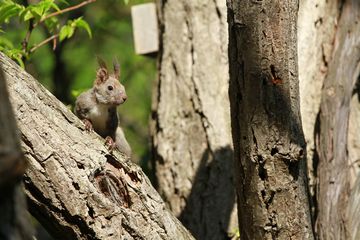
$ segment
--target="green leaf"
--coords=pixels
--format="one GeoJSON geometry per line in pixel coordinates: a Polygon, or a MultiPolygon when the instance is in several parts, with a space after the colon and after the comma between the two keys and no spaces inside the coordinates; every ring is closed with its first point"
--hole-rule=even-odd
{"type": "Polygon", "coordinates": [[[11,58],[17,61],[20,66],[24,69],[25,69],[25,65],[21,57],[20,57],[16,55],[15,55],[11,58]]]}
{"type": "Polygon", "coordinates": [[[59,27],[59,23],[58,18],[54,17],[52,17],[47,19],[46,18],[45,22],[44,22],[50,33],[55,33],[56,31],[59,27]]]}
{"type": "Polygon", "coordinates": [[[60,9],[54,2],[54,0],[43,0],[38,3],[39,4],[33,5],[34,11],[38,14],[40,18],[44,18],[45,16],[49,14],[49,10],[51,9],[55,9],[56,11],[60,11],[60,9]]]}
{"type": "Polygon", "coordinates": [[[125,5],[127,5],[129,2],[129,0],[124,0],[125,5]]]}
{"type": "Polygon", "coordinates": [[[19,14],[20,21],[26,22],[27,21],[32,18],[34,18],[34,17],[30,10],[28,9],[30,8],[25,8],[21,10],[19,14]]]}
{"type": "Polygon", "coordinates": [[[56,11],[60,11],[60,9],[53,1],[51,4],[51,8],[55,9],[56,11]]]}
{"type": "Polygon", "coordinates": [[[18,62],[19,65],[23,68],[24,68],[24,63],[22,59],[22,57],[26,54],[22,51],[24,50],[18,49],[11,49],[7,51],[5,51],[5,54],[14,60],[18,62]]]}
{"type": "Polygon", "coordinates": [[[34,18],[34,15],[29,11],[27,11],[24,16],[24,21],[28,21],[29,20],[32,18],[34,18]]]}
{"type": "Polygon", "coordinates": [[[2,36],[0,36],[0,46],[4,49],[13,49],[14,47],[12,42],[8,39],[2,36]]]}
{"type": "Polygon", "coordinates": [[[73,26],[69,25],[64,25],[61,29],[59,34],[59,38],[60,42],[67,38],[69,38],[74,34],[74,30],[75,30],[73,26]]]}
{"type": "Polygon", "coordinates": [[[43,14],[43,10],[41,6],[35,5],[32,5],[28,6],[29,13],[30,12],[33,16],[35,18],[38,20],[40,20],[43,14]]]}
{"type": "Polygon", "coordinates": [[[9,21],[11,17],[18,15],[20,12],[24,7],[11,1],[3,1],[0,5],[0,23],[8,22],[9,21]]]}
{"type": "Polygon", "coordinates": [[[61,3],[65,3],[63,4],[69,5],[69,3],[67,1],[63,0],[57,0],[61,3]]]}
{"type": "Polygon", "coordinates": [[[76,27],[85,29],[88,34],[90,38],[92,38],[92,34],[91,29],[88,23],[80,17],[81,18],[76,19],[73,21],[73,25],[76,27]]]}

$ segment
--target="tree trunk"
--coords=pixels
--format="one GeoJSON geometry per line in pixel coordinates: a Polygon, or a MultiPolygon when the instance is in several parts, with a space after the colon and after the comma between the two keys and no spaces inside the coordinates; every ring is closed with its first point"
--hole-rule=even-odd
{"type": "MultiPolygon", "coordinates": [[[[360,76],[358,76],[357,83],[354,89],[349,111],[349,121],[348,134],[347,141],[348,163],[350,167],[350,172],[349,176],[350,186],[351,191],[347,208],[348,230],[351,240],[356,240],[360,239],[360,219],[359,215],[360,211],[360,139],[359,135],[360,129],[360,76]]],[[[360,38],[359,34],[357,38],[360,38]]]]}
{"type": "Polygon", "coordinates": [[[351,98],[349,113],[349,123],[347,141],[348,162],[350,174],[349,176],[350,182],[350,189],[357,185],[355,183],[360,176],[360,135],[359,137],[360,129],[360,120],[359,122],[360,116],[360,88],[359,90],[360,84],[359,78],[358,81],[358,85],[355,90],[355,94],[351,98]]]}
{"type": "MultiPolygon", "coordinates": [[[[311,196],[315,201],[316,191],[316,169],[318,161],[318,156],[315,150],[315,132],[317,129],[317,121],[320,108],[321,94],[323,83],[328,71],[328,64],[331,60],[334,46],[334,41],[338,19],[340,15],[340,1],[310,0],[301,0],[299,7],[298,25],[299,79],[300,101],[301,116],[303,128],[307,149],[307,163],[311,196]]],[[[316,208],[316,204],[314,204],[312,210],[315,216],[316,208]]]]}
{"type": "Polygon", "coordinates": [[[349,239],[351,230],[348,224],[350,220],[347,214],[348,208],[352,210],[359,209],[356,205],[349,205],[348,202],[350,190],[350,179],[347,148],[348,128],[350,102],[360,70],[360,29],[359,25],[360,17],[360,2],[357,0],[346,0],[343,4],[342,11],[335,40],[335,46],[334,55],[329,65],[329,71],[324,83],[322,95],[320,115],[320,130],[318,136],[319,165],[317,173],[319,181],[318,204],[317,231],[320,239],[349,239]]]}
{"type": "Polygon", "coordinates": [[[298,1],[234,1],[228,0],[230,76],[230,97],[232,121],[232,130],[235,154],[239,215],[241,239],[313,239],[313,235],[309,207],[306,174],[306,148],[302,131],[299,106],[298,76],[297,61],[297,21],[298,1]]]}
{"type": "Polygon", "coordinates": [[[350,186],[351,192],[348,205],[347,212],[347,217],[349,220],[348,224],[349,228],[350,239],[355,240],[360,239],[360,219],[359,215],[360,211],[360,139],[359,135],[360,129],[360,79],[359,77],[357,84],[354,94],[351,100],[349,114],[349,123],[347,144],[348,160],[350,174],[349,175],[350,186]]]}
{"type": "Polygon", "coordinates": [[[142,171],[129,160],[125,160],[116,150],[112,155],[104,145],[104,140],[94,133],[87,133],[81,121],[43,87],[13,62],[0,53],[0,61],[3,65],[8,81],[9,90],[22,138],[22,144],[29,166],[25,176],[25,185],[31,213],[40,221],[55,238],[60,239],[193,239],[191,235],[169,211],[142,171]]]}
{"type": "Polygon", "coordinates": [[[152,139],[158,189],[170,208],[197,239],[227,239],[229,231],[234,231],[237,227],[232,158],[233,154],[231,138],[229,103],[227,91],[229,82],[227,48],[228,38],[226,16],[226,0],[202,1],[168,0],[159,2],[161,50],[159,54],[159,77],[154,88],[152,118],[152,139]]]}
{"type": "Polygon", "coordinates": [[[0,63],[0,133],[0,201],[0,210],[1,214],[0,221],[0,239],[13,240],[28,240],[32,239],[33,233],[33,229],[32,229],[21,182],[21,178],[25,170],[25,159],[20,147],[19,137],[17,133],[17,128],[10,103],[6,85],[6,80],[0,63]]]}
{"type": "Polygon", "coordinates": [[[360,176],[359,174],[353,188],[352,187],[351,192],[347,209],[346,216],[348,220],[346,223],[348,224],[347,227],[349,235],[349,239],[353,240],[357,240],[360,239],[360,220],[359,216],[360,210],[360,176]]]}

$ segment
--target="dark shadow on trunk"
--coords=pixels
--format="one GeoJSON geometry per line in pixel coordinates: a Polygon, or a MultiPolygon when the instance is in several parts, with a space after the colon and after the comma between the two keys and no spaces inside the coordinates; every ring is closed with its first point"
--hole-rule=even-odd
{"type": "MultiPolygon", "coordinates": [[[[207,149],[204,153],[194,178],[191,191],[186,202],[186,206],[179,217],[180,220],[198,240],[198,236],[210,236],[206,233],[211,231],[212,225],[201,225],[194,216],[206,217],[206,216],[217,216],[217,221],[213,221],[214,228],[219,228],[214,225],[220,225],[222,229],[226,230],[228,227],[231,213],[235,203],[235,188],[228,188],[228,184],[233,185],[234,179],[233,174],[234,176],[233,155],[233,150],[229,147],[225,147],[212,152],[207,149]],[[229,169],[227,173],[219,170],[221,169],[229,169]],[[222,207],[214,206],[214,203],[220,204],[222,207]],[[208,163],[210,158],[214,158],[212,162],[208,163]],[[212,194],[212,198],[208,196],[212,194]]],[[[222,239],[231,239],[226,235],[228,234],[225,230],[222,239]]],[[[216,239],[211,237],[207,239],[216,239]]]]}

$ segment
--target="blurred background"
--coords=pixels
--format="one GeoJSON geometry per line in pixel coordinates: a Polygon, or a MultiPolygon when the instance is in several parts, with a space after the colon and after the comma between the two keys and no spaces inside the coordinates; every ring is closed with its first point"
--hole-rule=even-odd
{"type": "MultiPolygon", "coordinates": [[[[97,1],[75,10],[64,14],[59,17],[65,22],[70,19],[81,17],[89,23],[92,33],[92,39],[88,36],[87,32],[81,29],[76,30],[74,36],[57,44],[56,50],[52,49],[51,43],[38,48],[25,63],[25,69],[65,104],[72,108],[76,97],[83,91],[92,87],[97,67],[96,56],[100,56],[107,62],[110,69],[114,57],[117,57],[121,65],[121,75],[120,80],[126,89],[128,97],[127,102],[118,108],[121,125],[124,129],[128,140],[133,150],[133,161],[142,166],[144,171],[148,173],[149,147],[148,120],[151,103],[151,85],[155,75],[156,60],[152,58],[136,55],[134,49],[131,16],[130,10],[132,5],[150,2],[145,0],[131,0],[127,3],[123,0],[109,0],[105,1],[97,1]]],[[[14,45],[20,45],[26,34],[27,28],[25,24],[14,21],[4,27],[1,35],[5,35],[14,45]]],[[[28,46],[41,42],[49,36],[45,28],[38,27],[33,30],[28,46]]],[[[83,1],[67,1],[68,4],[56,1],[61,8],[77,4],[83,1]]],[[[33,2],[29,1],[16,1],[25,5],[33,2]]]]}

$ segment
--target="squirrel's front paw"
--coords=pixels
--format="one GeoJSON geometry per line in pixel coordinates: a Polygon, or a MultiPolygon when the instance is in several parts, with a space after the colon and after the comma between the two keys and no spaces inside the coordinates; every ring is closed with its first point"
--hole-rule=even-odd
{"type": "Polygon", "coordinates": [[[105,144],[108,148],[111,153],[116,147],[116,144],[113,139],[112,137],[108,136],[105,138],[105,144]]]}
{"type": "Polygon", "coordinates": [[[84,119],[82,120],[85,126],[85,130],[89,132],[93,131],[93,127],[91,122],[87,119],[84,119]]]}

